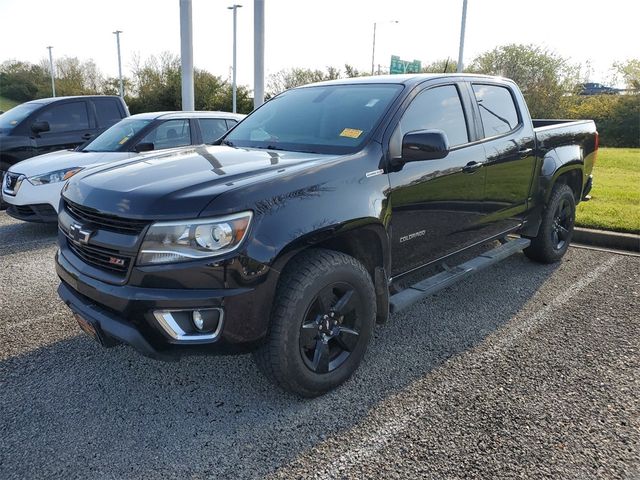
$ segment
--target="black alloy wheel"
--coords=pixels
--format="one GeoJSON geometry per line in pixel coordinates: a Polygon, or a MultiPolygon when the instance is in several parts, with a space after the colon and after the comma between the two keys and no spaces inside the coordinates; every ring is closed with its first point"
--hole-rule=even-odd
{"type": "Polygon", "coordinates": [[[348,358],[357,346],[361,321],[358,314],[361,309],[360,300],[353,287],[345,283],[335,283],[323,288],[313,300],[302,323],[300,330],[300,351],[305,365],[314,372],[319,374],[328,373],[340,367],[348,358]]]}

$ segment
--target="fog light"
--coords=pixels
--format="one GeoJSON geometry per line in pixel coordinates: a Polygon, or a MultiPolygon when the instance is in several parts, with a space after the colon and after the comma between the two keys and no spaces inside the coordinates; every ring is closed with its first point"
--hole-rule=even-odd
{"type": "Polygon", "coordinates": [[[201,313],[197,310],[193,312],[192,317],[193,322],[195,326],[198,330],[202,331],[204,327],[204,319],[201,313]]]}

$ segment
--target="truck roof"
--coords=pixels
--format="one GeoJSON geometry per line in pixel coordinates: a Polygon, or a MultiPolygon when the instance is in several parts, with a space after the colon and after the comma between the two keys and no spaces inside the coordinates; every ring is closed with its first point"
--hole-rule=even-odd
{"type": "Polygon", "coordinates": [[[467,79],[512,81],[504,77],[476,74],[452,73],[424,73],[422,74],[405,74],[383,75],[339,79],[320,82],[306,85],[300,88],[312,86],[325,85],[356,84],[396,84],[413,85],[422,82],[426,80],[442,78],[469,78],[467,79]]]}
{"type": "Polygon", "coordinates": [[[68,96],[50,97],[32,100],[24,103],[33,103],[46,104],[51,103],[56,101],[76,99],[97,98],[121,98],[114,95],[80,95],[78,96],[68,96]]]}

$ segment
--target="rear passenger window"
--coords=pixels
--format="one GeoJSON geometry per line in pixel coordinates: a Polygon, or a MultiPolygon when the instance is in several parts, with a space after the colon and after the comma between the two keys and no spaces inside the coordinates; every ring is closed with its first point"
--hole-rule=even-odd
{"type": "Polygon", "coordinates": [[[480,111],[485,137],[490,137],[503,134],[515,129],[519,122],[517,110],[512,96],[508,88],[492,85],[473,84],[473,89],[480,111]]]}
{"type": "Polygon", "coordinates": [[[45,121],[49,123],[51,133],[85,130],[89,128],[89,123],[86,103],[83,101],[59,104],[48,108],[37,117],[36,121],[45,121]]]}
{"type": "Polygon", "coordinates": [[[210,119],[199,119],[201,130],[203,143],[207,144],[212,143],[218,139],[227,132],[227,125],[224,119],[210,119]]]}
{"type": "Polygon", "coordinates": [[[402,139],[405,134],[416,130],[437,129],[444,131],[448,138],[451,147],[463,144],[468,142],[468,132],[460,98],[456,87],[452,85],[437,87],[419,93],[406,110],[391,138],[390,145],[390,152],[393,158],[397,158],[401,156],[402,139]]]}
{"type": "Polygon", "coordinates": [[[98,123],[99,128],[108,128],[122,119],[122,114],[119,108],[118,101],[115,99],[94,99],[93,101],[95,105],[98,123]]]}

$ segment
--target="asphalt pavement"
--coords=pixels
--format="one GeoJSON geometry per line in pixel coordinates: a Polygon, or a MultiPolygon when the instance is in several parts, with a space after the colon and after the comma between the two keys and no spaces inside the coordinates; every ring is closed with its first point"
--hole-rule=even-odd
{"type": "Polygon", "coordinates": [[[562,264],[540,266],[520,254],[445,290],[378,327],[361,369],[344,386],[316,400],[302,400],[278,391],[259,374],[249,356],[189,357],[178,363],[162,363],[142,357],[126,346],[104,350],[81,332],[55,292],[58,282],[54,269],[55,227],[19,223],[0,211],[0,479],[47,478],[507,478],[640,479],[640,257],[571,247],[562,264]]]}

